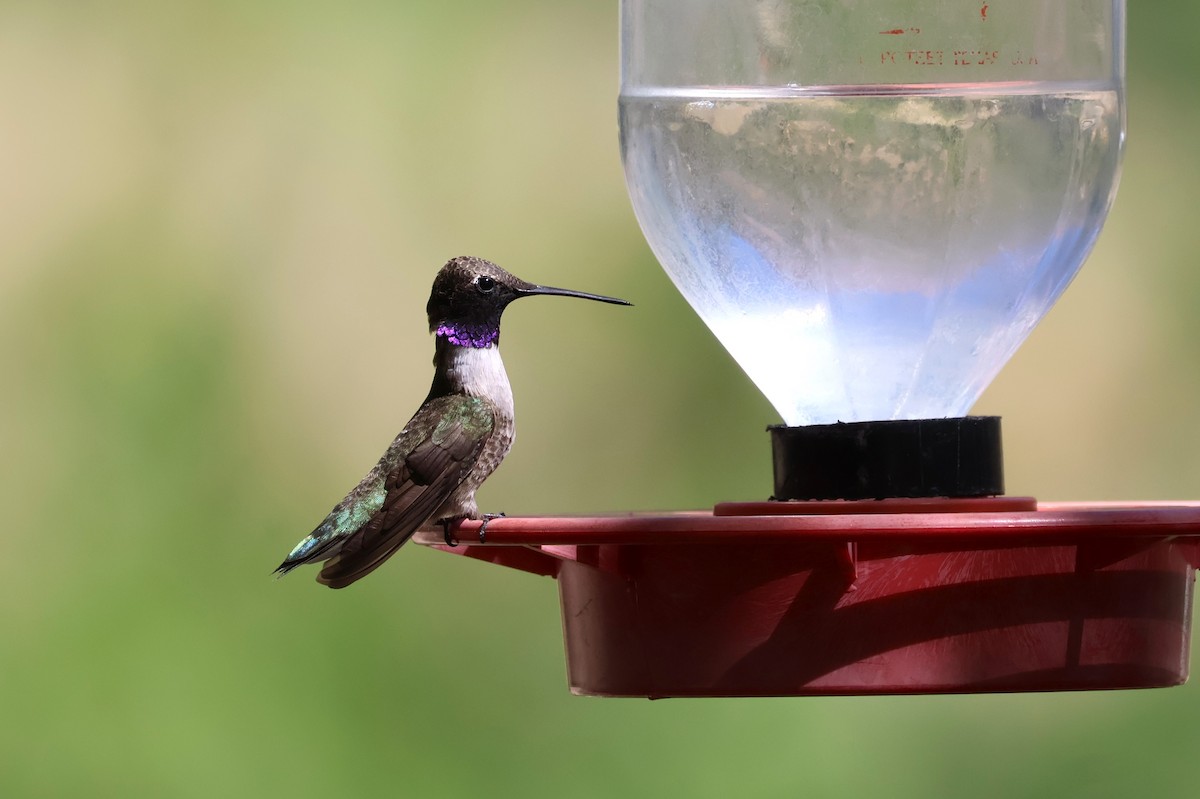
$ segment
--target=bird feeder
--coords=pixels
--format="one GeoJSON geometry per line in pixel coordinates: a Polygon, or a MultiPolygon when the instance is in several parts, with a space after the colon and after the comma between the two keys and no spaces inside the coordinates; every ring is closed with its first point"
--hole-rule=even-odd
{"type": "Polygon", "coordinates": [[[969,2],[760,3],[753,0],[622,0],[621,149],[633,206],[649,244],[678,289],[772,403],[787,424],[770,428],[775,482],[770,502],[722,502],[704,511],[588,517],[493,519],[477,544],[478,523],[462,524],[455,547],[433,533],[418,533],[417,542],[558,579],[571,690],[583,694],[650,697],[982,692],[1175,686],[1187,679],[1194,575],[1200,564],[1200,503],[1057,503],[1005,495],[999,418],[964,414],[1073,278],[1096,239],[1116,191],[1124,134],[1124,0],[969,2]]]}

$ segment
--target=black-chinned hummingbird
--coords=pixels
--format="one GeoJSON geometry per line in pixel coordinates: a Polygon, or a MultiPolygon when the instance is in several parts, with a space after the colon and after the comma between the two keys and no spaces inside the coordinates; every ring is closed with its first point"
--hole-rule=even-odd
{"type": "Polygon", "coordinates": [[[527,296],[560,295],[630,306],[628,302],[615,298],[532,284],[515,277],[495,264],[473,256],[448,260],[436,276],[427,306],[430,331],[435,334],[434,378],[427,398],[369,473],[287,557],[275,572],[282,576],[301,564],[325,562],[316,580],[332,588],[343,588],[370,573],[401,547],[418,528],[431,523],[441,523],[449,541],[450,524],[463,519],[481,519],[474,493],[507,455],[514,438],[514,414],[511,387],[498,350],[501,315],[511,301],[527,296]]]}

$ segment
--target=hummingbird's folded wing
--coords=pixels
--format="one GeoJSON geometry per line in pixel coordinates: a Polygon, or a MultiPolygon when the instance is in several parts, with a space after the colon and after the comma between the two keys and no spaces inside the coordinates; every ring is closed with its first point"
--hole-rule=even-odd
{"type": "MultiPolygon", "coordinates": [[[[466,478],[495,427],[494,408],[485,400],[471,397],[468,403],[460,396],[431,399],[423,409],[439,420],[434,429],[418,441],[387,475],[385,483],[386,495],[382,506],[361,529],[344,542],[337,555],[326,563],[317,577],[319,582],[332,588],[342,588],[370,573],[402,546],[418,528],[432,517],[466,478]]],[[[397,440],[397,444],[405,445],[405,436],[416,432],[406,429],[397,440]]]]}

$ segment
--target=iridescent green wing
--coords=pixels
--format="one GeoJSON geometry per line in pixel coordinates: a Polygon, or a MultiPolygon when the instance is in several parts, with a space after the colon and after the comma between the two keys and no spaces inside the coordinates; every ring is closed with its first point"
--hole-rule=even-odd
{"type": "Polygon", "coordinates": [[[437,511],[463,482],[494,430],[495,420],[493,408],[486,400],[462,395],[453,395],[429,400],[392,445],[400,452],[408,451],[387,474],[384,485],[386,493],[381,507],[360,530],[343,543],[338,554],[325,565],[318,576],[318,581],[333,588],[344,587],[371,572],[403,545],[413,533],[437,511]],[[421,420],[437,420],[424,425],[421,420]]]}

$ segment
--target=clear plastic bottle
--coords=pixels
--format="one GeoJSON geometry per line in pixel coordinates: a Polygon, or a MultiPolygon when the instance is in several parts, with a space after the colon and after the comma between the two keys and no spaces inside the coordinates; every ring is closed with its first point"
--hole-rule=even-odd
{"type": "Polygon", "coordinates": [[[1123,70],[1124,0],[1056,4],[1010,0],[994,10],[987,3],[874,0],[854,4],[771,0],[625,0],[622,6],[621,145],[633,207],[652,248],[674,283],[790,425],[963,415],[1072,279],[1094,242],[1115,194],[1124,133],[1123,70]]]}

